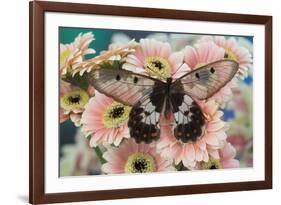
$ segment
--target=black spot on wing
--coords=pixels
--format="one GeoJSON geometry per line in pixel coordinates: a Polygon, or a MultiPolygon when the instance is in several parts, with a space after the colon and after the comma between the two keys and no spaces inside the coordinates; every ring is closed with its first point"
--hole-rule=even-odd
{"type": "Polygon", "coordinates": [[[118,81],[120,81],[121,78],[119,74],[117,74],[115,79],[118,81]]]}
{"type": "Polygon", "coordinates": [[[133,82],[134,80],[135,85],[138,81],[138,77],[135,76],[133,82]]]}
{"type": "Polygon", "coordinates": [[[200,75],[197,71],[195,74],[195,75],[197,79],[200,79],[200,75]]]}

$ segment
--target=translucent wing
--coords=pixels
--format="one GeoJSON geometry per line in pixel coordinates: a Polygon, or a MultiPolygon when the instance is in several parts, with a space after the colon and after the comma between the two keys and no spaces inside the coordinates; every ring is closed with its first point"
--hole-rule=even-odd
{"type": "Polygon", "coordinates": [[[221,60],[206,65],[201,67],[186,74],[178,79],[172,84],[171,88],[171,92],[175,92],[176,88],[177,90],[180,82],[182,86],[185,94],[187,94],[195,99],[202,100],[209,98],[217,92],[229,82],[234,76],[238,70],[239,66],[237,62],[230,60],[221,60]]]}
{"type": "Polygon", "coordinates": [[[155,83],[160,83],[165,84],[157,79],[150,78],[150,77],[134,73],[126,70],[118,69],[101,68],[91,72],[89,78],[89,82],[95,89],[104,94],[111,97],[117,101],[130,106],[134,106],[142,98],[149,95],[153,90],[155,83]]]}

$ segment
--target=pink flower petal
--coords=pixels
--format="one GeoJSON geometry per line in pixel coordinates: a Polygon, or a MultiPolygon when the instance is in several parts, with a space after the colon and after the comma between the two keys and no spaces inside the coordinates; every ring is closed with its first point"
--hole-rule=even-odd
{"type": "Polygon", "coordinates": [[[207,151],[204,151],[203,154],[203,160],[204,162],[208,162],[209,160],[209,156],[207,151]]]}
{"type": "Polygon", "coordinates": [[[198,60],[196,51],[193,47],[189,46],[186,46],[185,49],[185,53],[184,60],[189,67],[193,69],[194,69],[197,64],[198,64],[198,60]]]}
{"type": "Polygon", "coordinates": [[[200,150],[196,145],[195,148],[195,157],[196,161],[202,161],[203,159],[203,155],[202,150],[200,150]]]}
{"type": "Polygon", "coordinates": [[[222,157],[222,158],[227,159],[234,158],[236,154],[236,150],[235,149],[230,143],[226,143],[222,150],[221,149],[220,153],[222,157]]]}
{"type": "Polygon", "coordinates": [[[220,130],[224,128],[225,124],[223,121],[219,121],[215,122],[211,122],[209,123],[207,128],[208,132],[215,132],[220,130]]]}
{"type": "Polygon", "coordinates": [[[220,158],[218,150],[211,149],[209,150],[208,151],[209,155],[215,159],[220,159],[220,158]]]}
{"type": "Polygon", "coordinates": [[[223,161],[222,164],[223,168],[239,168],[240,164],[239,166],[239,161],[235,159],[228,159],[230,160],[223,161]]]}
{"type": "Polygon", "coordinates": [[[160,57],[167,58],[169,57],[172,51],[170,46],[171,45],[167,43],[163,43],[161,47],[161,49],[160,54],[159,52],[160,57]]]}
{"type": "Polygon", "coordinates": [[[178,67],[174,68],[173,66],[172,78],[174,79],[177,79],[181,77],[191,71],[191,67],[190,69],[187,64],[183,63],[185,64],[180,65],[179,69],[178,67]]]}
{"type": "Polygon", "coordinates": [[[180,161],[182,161],[181,155],[182,149],[181,149],[179,144],[175,144],[175,145],[171,147],[171,153],[173,157],[175,160],[175,164],[179,164],[180,161]]]}
{"type": "MultiPolygon", "coordinates": [[[[173,65],[174,65],[173,69],[178,69],[176,68],[183,64],[183,60],[184,56],[183,52],[176,52],[169,56],[168,60],[172,66],[173,65]]],[[[175,71],[177,70],[173,70],[173,72],[175,71]]]]}
{"type": "Polygon", "coordinates": [[[216,133],[208,133],[204,138],[207,144],[214,146],[219,146],[220,144],[220,143],[216,135],[216,133]]]}
{"type": "Polygon", "coordinates": [[[113,144],[114,141],[117,134],[118,130],[114,128],[109,128],[108,131],[107,135],[108,133],[108,142],[109,144],[113,144]]]}
{"type": "Polygon", "coordinates": [[[196,142],[196,144],[201,150],[205,150],[206,148],[206,141],[203,139],[199,140],[196,142]]]}
{"type": "Polygon", "coordinates": [[[93,147],[95,143],[95,147],[105,136],[107,139],[107,134],[105,130],[101,130],[93,134],[90,140],[90,146],[93,147]]]}
{"type": "Polygon", "coordinates": [[[67,120],[69,119],[69,115],[64,114],[63,110],[61,108],[60,110],[60,114],[59,112],[60,116],[60,123],[62,123],[67,120]]]}
{"type": "Polygon", "coordinates": [[[220,140],[226,140],[227,136],[227,135],[224,130],[223,130],[216,132],[216,137],[220,140]]]}
{"type": "Polygon", "coordinates": [[[156,148],[151,145],[143,144],[138,144],[132,139],[130,139],[121,144],[118,148],[112,147],[109,146],[107,151],[103,154],[103,157],[108,161],[102,166],[102,170],[106,173],[124,173],[125,171],[125,163],[126,165],[128,159],[132,154],[141,153],[146,153],[153,157],[154,161],[155,161],[157,170],[155,171],[163,171],[174,170],[173,166],[172,165],[172,161],[165,159],[164,159],[157,153],[155,149],[156,148]]]}
{"type": "Polygon", "coordinates": [[[193,144],[188,143],[186,146],[185,151],[185,157],[186,157],[188,161],[194,161],[195,159],[195,150],[193,144]]]}

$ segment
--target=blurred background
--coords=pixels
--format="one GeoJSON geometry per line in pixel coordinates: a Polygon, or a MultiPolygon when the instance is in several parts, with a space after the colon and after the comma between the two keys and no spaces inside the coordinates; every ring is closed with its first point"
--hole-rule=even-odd
{"type": "MultiPolygon", "coordinates": [[[[253,81],[252,72],[250,69],[248,77],[238,82],[238,88],[233,89],[233,99],[225,105],[223,109],[224,113],[224,120],[228,122],[229,128],[227,132],[228,136],[227,140],[235,147],[237,152],[236,157],[240,162],[240,167],[244,168],[253,166],[252,161],[253,148],[252,123],[252,85],[253,81]]],[[[176,33],[171,33],[139,31],[115,30],[80,28],[75,28],[59,27],[59,43],[66,44],[73,42],[76,37],[81,33],[93,32],[95,39],[89,47],[96,49],[96,55],[87,55],[87,58],[91,58],[98,54],[102,51],[107,50],[109,45],[113,43],[117,43],[119,44],[126,43],[132,39],[138,41],[142,38],[152,38],[156,40],[169,42],[171,44],[173,51],[179,51],[189,44],[194,45],[203,35],[199,35],[176,33]]],[[[94,151],[89,146],[87,140],[80,131],[70,120],[60,124],[60,137],[59,142],[60,148],[60,176],[74,176],[100,174],[100,167],[101,165],[94,151]]],[[[253,56],[252,50],[253,44],[253,37],[234,36],[230,37],[235,37],[240,46],[247,48],[253,56]]]]}

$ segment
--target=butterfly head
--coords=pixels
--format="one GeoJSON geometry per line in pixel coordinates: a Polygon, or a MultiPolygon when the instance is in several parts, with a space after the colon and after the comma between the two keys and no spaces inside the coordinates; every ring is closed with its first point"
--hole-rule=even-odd
{"type": "Polygon", "coordinates": [[[172,82],[172,78],[170,77],[166,79],[166,83],[170,85],[172,82]]]}

